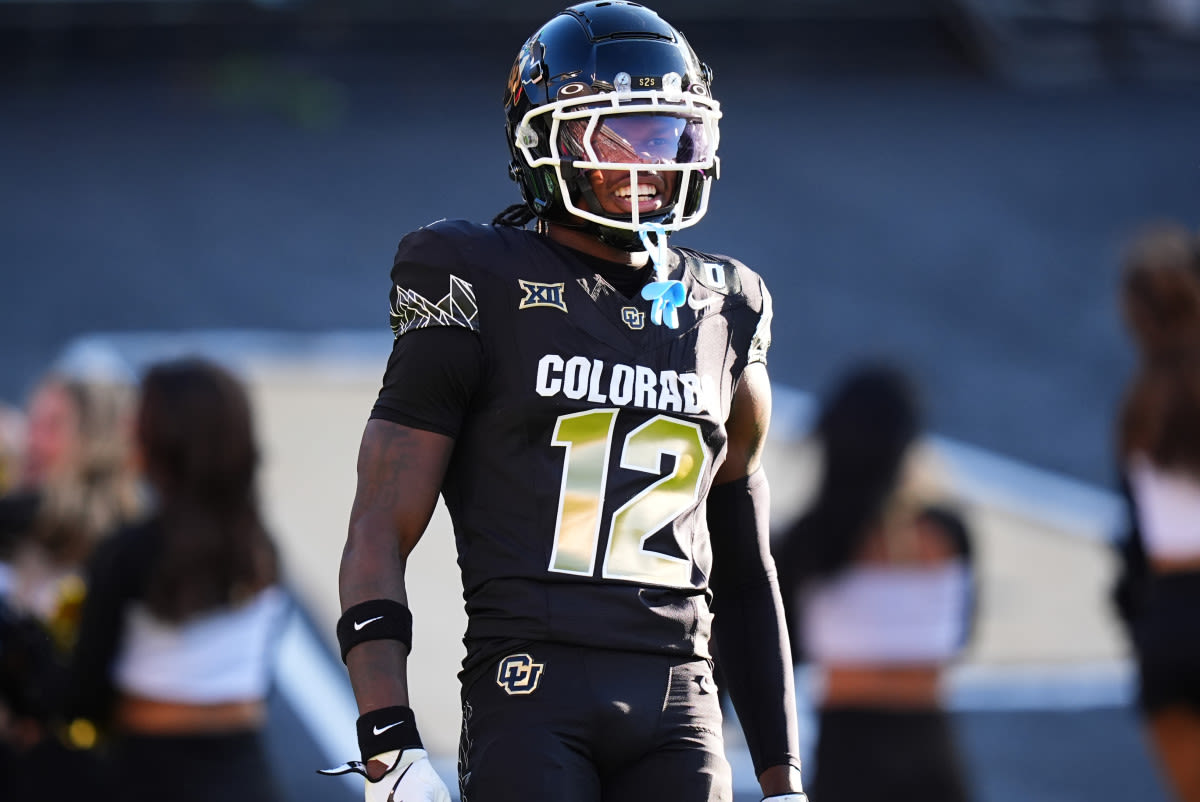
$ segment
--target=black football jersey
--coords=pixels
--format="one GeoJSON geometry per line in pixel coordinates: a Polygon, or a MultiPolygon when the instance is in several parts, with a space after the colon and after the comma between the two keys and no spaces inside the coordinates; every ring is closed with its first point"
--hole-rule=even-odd
{"type": "Polygon", "coordinates": [[[443,220],[407,235],[400,244],[392,273],[391,320],[397,337],[428,326],[459,326],[477,333],[483,350],[483,375],[457,439],[441,492],[453,522],[468,618],[466,662],[494,640],[544,640],[619,649],[708,657],[710,549],[704,499],[725,453],[727,419],[735,386],[748,363],[765,360],[770,337],[771,300],[759,276],[732,258],[673,248],[670,278],[682,281],[687,293],[675,329],[652,322],[652,301],[619,293],[574,252],[533,231],[443,220]]]}

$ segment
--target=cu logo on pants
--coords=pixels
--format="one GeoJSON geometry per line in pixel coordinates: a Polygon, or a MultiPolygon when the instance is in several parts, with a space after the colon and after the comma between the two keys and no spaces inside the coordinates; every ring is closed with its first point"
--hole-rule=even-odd
{"type": "Polygon", "coordinates": [[[543,671],[545,667],[543,663],[535,663],[530,655],[522,653],[508,656],[499,662],[496,683],[511,695],[519,695],[530,694],[536,689],[543,671]]]}

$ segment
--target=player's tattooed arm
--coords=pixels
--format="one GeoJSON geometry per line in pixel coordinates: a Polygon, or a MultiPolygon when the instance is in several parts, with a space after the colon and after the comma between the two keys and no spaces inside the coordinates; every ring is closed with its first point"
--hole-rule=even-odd
{"type": "MultiPolygon", "coordinates": [[[[341,610],[371,599],[390,599],[407,604],[405,573],[407,559],[431,519],[454,441],[446,436],[373,418],[366,424],[358,457],[358,481],[339,573],[341,610]]],[[[396,705],[409,706],[406,668],[408,649],[397,640],[379,640],[359,644],[347,654],[347,667],[360,713],[396,705]]]]}

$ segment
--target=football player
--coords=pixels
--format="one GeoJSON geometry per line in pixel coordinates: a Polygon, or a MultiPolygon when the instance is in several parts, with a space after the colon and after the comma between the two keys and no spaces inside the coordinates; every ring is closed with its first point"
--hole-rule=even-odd
{"type": "Polygon", "coordinates": [[[721,706],[713,678],[715,649],[765,798],[778,802],[803,801],[792,668],[768,537],[768,486],[760,462],[772,404],[766,362],[772,303],[760,277],[735,259],[667,245],[668,236],[702,219],[717,172],[719,106],[710,93],[712,75],[677,29],[643,6],[619,0],[574,5],[551,18],[520,48],[504,97],[511,170],[524,199],[488,225],[442,220],[403,237],[391,270],[393,349],[360,446],[357,489],[340,571],[339,641],[361,713],[357,726],[362,759],[340,769],[365,775],[367,800],[444,800],[450,798],[422,748],[406,683],[412,621],[405,589],[406,562],[442,496],[454,525],[468,619],[461,682],[460,798],[466,802],[662,802],[731,801],[731,770],[724,754],[721,706]]]}

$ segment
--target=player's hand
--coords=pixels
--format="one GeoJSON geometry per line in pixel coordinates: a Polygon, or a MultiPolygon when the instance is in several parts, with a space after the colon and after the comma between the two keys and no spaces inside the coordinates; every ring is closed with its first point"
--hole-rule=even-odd
{"type": "Polygon", "coordinates": [[[426,751],[422,749],[406,749],[402,753],[395,751],[384,753],[373,758],[372,762],[378,761],[392,766],[379,780],[373,781],[368,777],[365,786],[365,802],[450,802],[449,791],[430,763],[426,751]]]}
{"type": "Polygon", "coordinates": [[[373,772],[360,761],[352,761],[336,769],[322,770],[318,773],[329,775],[338,775],[352,772],[360,774],[365,778],[365,802],[450,802],[451,798],[447,787],[432,766],[424,749],[410,748],[402,752],[394,750],[375,756],[369,763],[391,767],[376,779],[372,779],[373,772]]]}
{"type": "Polygon", "coordinates": [[[794,793],[781,794],[763,798],[762,802],[808,802],[807,796],[801,792],[792,792],[794,793]]]}

